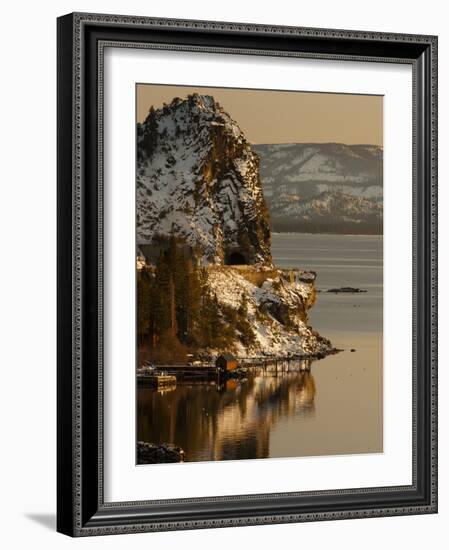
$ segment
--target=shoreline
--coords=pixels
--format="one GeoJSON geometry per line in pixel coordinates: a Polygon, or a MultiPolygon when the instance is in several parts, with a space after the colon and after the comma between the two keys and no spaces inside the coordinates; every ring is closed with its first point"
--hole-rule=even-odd
{"type": "Polygon", "coordinates": [[[293,231],[275,231],[271,230],[271,235],[320,235],[328,237],[383,237],[383,233],[337,233],[315,232],[293,231]]]}
{"type": "MultiPolygon", "coordinates": [[[[277,356],[273,355],[269,356],[236,357],[236,359],[240,364],[239,368],[245,368],[245,366],[258,365],[268,365],[285,362],[304,362],[309,361],[311,362],[321,360],[333,355],[346,351],[346,349],[333,347],[327,351],[324,351],[311,354],[306,354],[286,356],[277,356]]],[[[209,360],[199,361],[197,365],[193,365],[188,363],[172,364],[153,364],[154,369],[156,372],[159,370],[167,371],[181,367],[192,368],[193,371],[196,368],[211,368],[215,362],[216,356],[210,356],[209,360]]],[[[149,368],[144,366],[145,367],[138,367],[137,371],[143,368],[149,368]]]]}

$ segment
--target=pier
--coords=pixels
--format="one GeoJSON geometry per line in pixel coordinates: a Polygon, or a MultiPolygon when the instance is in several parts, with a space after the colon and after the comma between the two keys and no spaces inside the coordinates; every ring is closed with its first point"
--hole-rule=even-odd
{"type": "Polygon", "coordinates": [[[285,357],[275,360],[271,358],[250,358],[239,360],[236,368],[228,371],[222,369],[214,362],[199,362],[194,364],[156,365],[151,369],[146,367],[139,369],[137,377],[139,383],[146,383],[158,388],[184,381],[191,383],[200,382],[219,382],[229,378],[239,378],[244,377],[248,374],[253,374],[261,373],[267,376],[276,376],[289,373],[310,371],[311,367],[311,359],[285,357]]]}
{"type": "Polygon", "coordinates": [[[265,375],[270,374],[276,376],[283,373],[288,373],[310,371],[312,359],[297,358],[285,357],[286,358],[272,359],[246,359],[241,361],[240,368],[244,369],[248,372],[256,373],[262,371],[265,375]]]}

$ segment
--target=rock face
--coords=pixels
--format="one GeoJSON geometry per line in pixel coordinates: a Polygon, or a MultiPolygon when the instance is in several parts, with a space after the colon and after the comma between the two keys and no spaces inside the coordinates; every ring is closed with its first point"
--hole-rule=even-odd
{"type": "Polygon", "coordinates": [[[177,98],[159,110],[151,110],[145,121],[137,126],[137,242],[146,256],[157,252],[171,234],[184,242],[186,247],[205,265],[210,263],[222,265],[248,264],[271,265],[269,214],[264,198],[259,175],[259,159],[238,126],[212,97],[194,94],[183,100],[177,98]]]}
{"type": "MultiPolygon", "coordinates": [[[[263,270],[250,266],[246,268],[229,266],[224,268],[209,267],[207,277],[208,288],[217,296],[220,307],[238,310],[243,296],[246,303],[246,317],[252,333],[251,344],[243,343],[237,336],[232,351],[239,357],[276,357],[323,356],[335,351],[330,341],[321,336],[308,325],[308,311],[316,301],[315,273],[293,270],[288,272],[277,269],[263,270]]],[[[216,355],[220,350],[208,350],[216,355]]]]}
{"type": "Polygon", "coordinates": [[[273,230],[279,231],[378,233],[382,233],[383,203],[383,151],[381,147],[373,145],[349,145],[332,143],[316,144],[270,144],[252,146],[260,157],[260,172],[265,196],[270,208],[273,230]]]}

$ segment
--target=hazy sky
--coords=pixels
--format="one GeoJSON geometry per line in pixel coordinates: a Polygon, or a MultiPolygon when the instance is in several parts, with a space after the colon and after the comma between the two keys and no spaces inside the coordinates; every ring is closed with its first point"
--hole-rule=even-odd
{"type": "Polygon", "coordinates": [[[139,122],[144,120],[151,105],[156,109],[162,107],[163,103],[170,103],[175,96],[183,98],[195,92],[206,95],[212,95],[239,125],[249,142],[254,144],[267,143],[335,142],[349,144],[368,144],[383,145],[383,96],[299,92],[177,86],[166,85],[137,84],[137,118],[139,122]]]}

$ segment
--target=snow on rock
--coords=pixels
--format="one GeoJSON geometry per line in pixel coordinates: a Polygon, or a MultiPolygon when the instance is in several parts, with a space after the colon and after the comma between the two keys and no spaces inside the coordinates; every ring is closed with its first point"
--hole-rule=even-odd
{"type": "Polygon", "coordinates": [[[366,198],[349,195],[336,190],[334,191],[324,191],[315,197],[303,198],[294,195],[282,194],[278,196],[277,203],[277,208],[282,211],[282,215],[286,215],[299,219],[328,222],[331,220],[337,221],[344,218],[355,223],[362,223],[372,219],[373,222],[382,220],[383,207],[382,202],[370,200],[366,198]]]}
{"type": "Polygon", "coordinates": [[[185,99],[175,98],[171,103],[156,111],[151,110],[145,121],[137,126],[137,234],[138,244],[151,244],[174,234],[200,256],[203,264],[224,264],[233,252],[239,252],[244,263],[261,265],[271,264],[270,233],[267,209],[259,177],[259,160],[236,123],[211,96],[194,94],[185,99]]]}
{"type": "Polygon", "coordinates": [[[348,145],[332,143],[314,144],[299,144],[285,144],[257,145],[253,147],[260,157],[260,172],[265,195],[269,205],[274,230],[343,232],[347,228],[362,233],[381,232],[383,213],[383,151],[381,147],[373,145],[348,145]]]}
{"type": "Polygon", "coordinates": [[[234,350],[239,357],[293,357],[327,354],[333,351],[331,343],[321,336],[308,325],[308,311],[316,299],[316,292],[314,284],[315,274],[306,272],[288,273],[275,269],[266,273],[265,280],[259,285],[252,282],[252,271],[232,267],[208,270],[208,284],[210,291],[216,295],[220,304],[238,309],[244,295],[247,304],[248,320],[254,332],[255,344],[249,349],[236,341],[234,350]]]}

